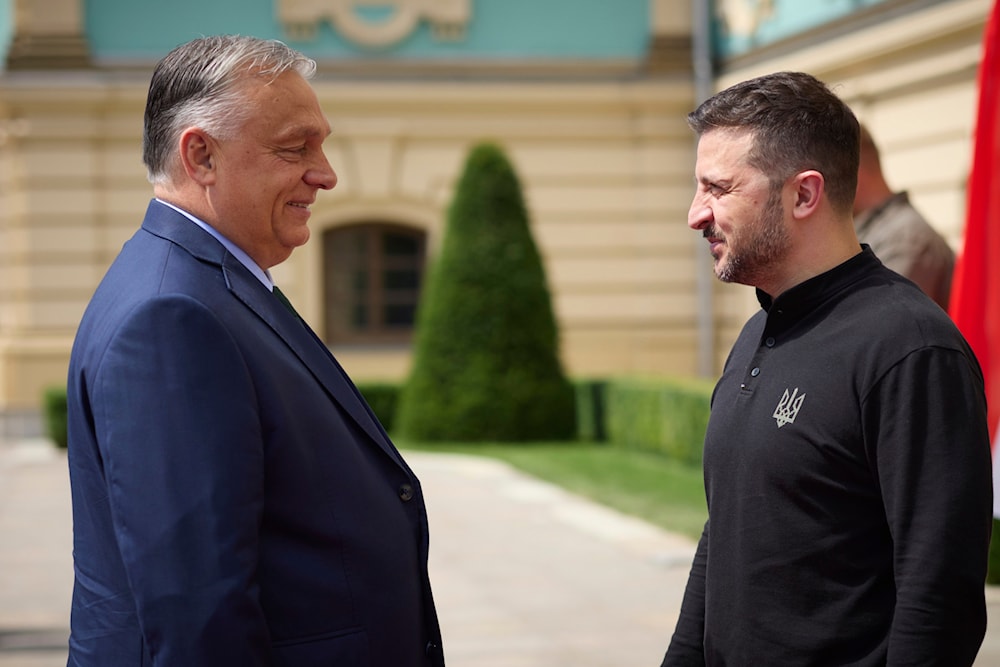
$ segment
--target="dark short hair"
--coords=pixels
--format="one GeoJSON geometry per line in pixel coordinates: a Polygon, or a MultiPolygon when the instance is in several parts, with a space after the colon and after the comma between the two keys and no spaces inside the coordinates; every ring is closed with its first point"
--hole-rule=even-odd
{"type": "Polygon", "coordinates": [[[157,64],[152,75],[145,110],[143,138],[143,160],[147,168],[149,180],[154,183],[168,179],[172,163],[176,158],[174,152],[181,133],[185,128],[197,126],[219,138],[227,138],[237,132],[253,110],[246,104],[240,84],[252,76],[273,80],[286,71],[294,71],[308,79],[314,74],[317,65],[314,61],[279,41],[236,35],[220,35],[199,38],[176,47],[157,64]]]}
{"type": "Polygon", "coordinates": [[[753,146],[748,156],[748,163],[768,176],[773,185],[782,183],[793,174],[810,169],[818,171],[824,175],[827,195],[832,207],[841,213],[851,211],[856,191],[859,160],[859,124],[853,112],[826,84],[809,74],[798,72],[777,72],[738,83],[712,96],[687,116],[689,125],[700,136],[715,129],[747,130],[753,134],[753,146]]]}

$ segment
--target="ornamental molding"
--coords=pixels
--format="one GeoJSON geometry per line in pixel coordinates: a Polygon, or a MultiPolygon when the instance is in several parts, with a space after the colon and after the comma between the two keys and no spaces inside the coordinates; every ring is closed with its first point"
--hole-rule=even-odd
{"type": "Polygon", "coordinates": [[[368,48],[386,48],[403,40],[415,31],[423,21],[429,22],[435,39],[439,41],[459,41],[464,38],[466,29],[471,17],[471,0],[275,0],[278,19],[290,39],[300,41],[314,41],[320,22],[327,20],[340,35],[360,46],[368,48]],[[378,21],[366,20],[358,11],[366,8],[392,9],[387,18],[378,21]]]}
{"type": "Polygon", "coordinates": [[[773,18],[776,14],[775,4],[774,0],[718,0],[716,4],[716,13],[723,24],[728,35],[739,37],[751,37],[755,35],[763,23],[773,18]]]}

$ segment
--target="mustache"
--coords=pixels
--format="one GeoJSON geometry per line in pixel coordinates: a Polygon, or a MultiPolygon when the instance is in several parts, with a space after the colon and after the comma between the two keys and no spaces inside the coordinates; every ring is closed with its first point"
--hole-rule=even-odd
{"type": "Polygon", "coordinates": [[[708,227],[702,230],[702,235],[704,239],[712,238],[716,238],[720,239],[724,238],[724,237],[720,230],[714,227],[708,227]]]}

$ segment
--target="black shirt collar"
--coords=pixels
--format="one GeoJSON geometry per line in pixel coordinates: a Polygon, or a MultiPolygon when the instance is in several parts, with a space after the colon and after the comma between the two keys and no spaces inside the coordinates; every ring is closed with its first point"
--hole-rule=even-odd
{"type": "Polygon", "coordinates": [[[758,300],[763,310],[769,313],[773,311],[790,317],[807,313],[813,310],[822,302],[858,281],[876,267],[881,266],[881,262],[867,244],[862,244],[860,252],[834,268],[807,280],[785,291],[775,299],[760,289],[756,290],[758,300]]]}

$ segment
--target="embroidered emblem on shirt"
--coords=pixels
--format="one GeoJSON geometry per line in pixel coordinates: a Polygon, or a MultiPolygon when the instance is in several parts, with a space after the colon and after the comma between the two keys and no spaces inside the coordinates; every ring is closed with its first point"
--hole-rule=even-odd
{"type": "Polygon", "coordinates": [[[776,421],[779,428],[787,424],[793,423],[804,401],[805,394],[798,395],[798,388],[796,387],[790,395],[786,387],[782,397],[774,411],[772,416],[776,421]]]}

